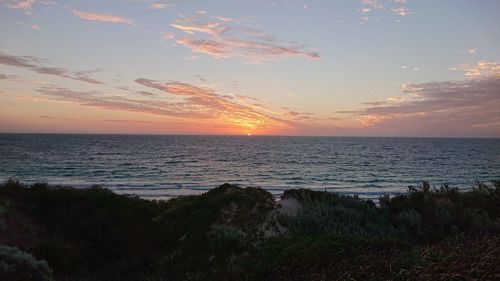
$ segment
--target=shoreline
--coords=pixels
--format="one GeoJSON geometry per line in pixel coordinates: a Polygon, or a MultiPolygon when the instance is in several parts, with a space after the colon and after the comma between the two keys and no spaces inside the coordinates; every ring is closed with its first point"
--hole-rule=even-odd
{"type": "MultiPolygon", "coordinates": [[[[19,181],[25,184],[30,185],[40,184],[60,187],[80,189],[86,189],[94,187],[98,187],[109,190],[117,194],[132,197],[136,196],[142,199],[149,200],[155,200],[155,198],[169,198],[160,200],[169,200],[175,198],[200,195],[218,187],[219,185],[208,186],[200,185],[179,186],[165,185],[146,185],[142,186],[132,185],[129,186],[121,184],[116,185],[110,184],[82,183],[76,185],[71,183],[71,181],[60,182],[56,181],[48,181],[24,180],[13,177],[12,180],[19,181]]],[[[288,190],[303,189],[318,192],[327,192],[339,195],[348,196],[356,196],[362,199],[369,200],[377,200],[379,197],[388,195],[392,197],[408,194],[408,187],[421,185],[422,181],[418,181],[413,183],[407,183],[404,187],[393,184],[389,187],[381,187],[380,185],[356,187],[325,187],[321,186],[307,187],[290,185],[278,186],[263,186],[247,184],[239,184],[227,183],[243,188],[250,187],[262,189],[272,194],[277,200],[288,190]]],[[[455,187],[461,192],[465,192],[473,190],[478,184],[489,184],[496,180],[490,180],[486,181],[472,181],[468,183],[463,183],[459,185],[444,183],[434,183],[430,182],[431,188],[436,189],[446,185],[455,187]]]]}

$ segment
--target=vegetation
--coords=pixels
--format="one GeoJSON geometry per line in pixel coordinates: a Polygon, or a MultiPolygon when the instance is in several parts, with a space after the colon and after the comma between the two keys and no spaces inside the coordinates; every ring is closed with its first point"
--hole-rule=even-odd
{"type": "Polygon", "coordinates": [[[23,252],[16,248],[2,245],[0,245],[0,275],[7,280],[32,280],[41,281],[50,280],[52,271],[49,267],[46,261],[42,260],[42,261],[37,260],[30,254],[23,252]]]}
{"type": "Polygon", "coordinates": [[[96,186],[86,189],[77,189],[39,184],[28,186],[14,180],[10,180],[0,185],[0,245],[0,272],[0,276],[9,276],[8,280],[152,280],[428,280],[432,279],[453,280],[499,280],[500,273],[500,182],[494,181],[491,185],[479,184],[472,190],[460,192],[455,188],[445,186],[435,189],[425,182],[420,187],[411,187],[406,195],[380,198],[377,204],[354,197],[307,190],[290,190],[285,192],[282,199],[296,201],[301,208],[293,215],[283,211],[268,192],[257,188],[243,188],[225,184],[202,195],[183,197],[164,202],[156,202],[121,196],[96,186]]]}

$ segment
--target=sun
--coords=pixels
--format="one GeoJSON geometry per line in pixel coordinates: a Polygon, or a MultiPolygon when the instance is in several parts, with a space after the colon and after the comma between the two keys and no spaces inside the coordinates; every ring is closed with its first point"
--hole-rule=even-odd
{"type": "Polygon", "coordinates": [[[251,133],[247,133],[247,136],[252,136],[252,134],[251,133]]]}

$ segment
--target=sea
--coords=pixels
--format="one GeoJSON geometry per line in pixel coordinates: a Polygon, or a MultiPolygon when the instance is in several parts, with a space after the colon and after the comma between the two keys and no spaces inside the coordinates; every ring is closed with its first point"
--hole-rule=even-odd
{"type": "Polygon", "coordinates": [[[14,178],[26,183],[40,182],[82,188],[97,185],[110,189],[116,193],[156,200],[166,200],[181,196],[201,194],[224,183],[230,183],[245,187],[249,186],[260,187],[271,192],[277,199],[285,190],[300,188],[326,191],[349,195],[357,195],[363,198],[376,198],[385,194],[393,195],[407,192],[409,186],[416,186],[428,180],[435,188],[445,184],[462,189],[471,189],[477,181],[489,183],[493,180],[500,180],[500,139],[446,138],[388,138],[366,137],[292,137],[270,136],[206,136],[116,135],[38,134],[0,134],[0,181],[14,178]]]}

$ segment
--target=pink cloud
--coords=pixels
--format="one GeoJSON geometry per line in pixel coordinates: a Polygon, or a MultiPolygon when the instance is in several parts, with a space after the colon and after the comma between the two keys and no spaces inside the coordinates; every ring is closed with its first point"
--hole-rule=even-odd
{"type": "Polygon", "coordinates": [[[5,6],[10,8],[17,9],[28,10],[32,9],[33,6],[35,2],[34,0],[5,0],[7,1],[3,1],[5,6]]]}
{"type": "Polygon", "coordinates": [[[191,25],[175,24],[171,24],[171,26],[186,33],[190,34],[194,34],[198,32],[203,33],[215,35],[220,34],[226,29],[220,25],[222,24],[216,22],[212,22],[212,23],[199,24],[191,25]]]}
{"type": "Polygon", "coordinates": [[[173,6],[171,5],[173,4],[167,3],[150,3],[148,7],[149,9],[158,10],[166,9],[173,6]]]}
{"type": "Polygon", "coordinates": [[[441,135],[445,131],[451,135],[467,135],[474,134],[481,135],[500,136],[500,116],[497,111],[500,106],[500,76],[490,75],[466,80],[434,82],[404,85],[402,96],[381,102],[366,103],[367,107],[350,113],[358,116],[358,120],[362,126],[369,131],[378,131],[384,134],[390,131],[404,133],[408,129],[424,133],[424,135],[441,135]]]}
{"type": "Polygon", "coordinates": [[[361,0],[360,2],[363,6],[359,10],[362,20],[366,22],[370,20],[369,14],[376,12],[388,12],[388,11],[397,16],[402,17],[409,15],[412,12],[406,7],[407,3],[407,0],[361,0]]]}
{"type": "MultiPolygon", "coordinates": [[[[296,126],[296,122],[285,118],[285,114],[279,117],[262,112],[265,108],[260,105],[247,104],[238,102],[233,96],[219,94],[213,90],[177,81],[161,82],[145,78],[139,78],[134,82],[151,89],[158,90],[162,94],[157,94],[148,92],[144,95],[138,92],[133,99],[130,95],[123,96],[95,91],[77,91],[62,87],[44,86],[37,91],[50,100],[73,103],[85,106],[97,107],[106,109],[158,115],[163,116],[188,119],[192,122],[207,122],[247,130],[260,130],[272,128],[291,128],[296,126]]],[[[298,115],[308,115],[303,112],[298,115]]]]}
{"type": "Polygon", "coordinates": [[[108,14],[92,12],[87,12],[79,11],[71,8],[71,12],[76,16],[82,19],[92,21],[104,22],[108,23],[127,24],[133,24],[132,20],[124,17],[108,14]]]}
{"type": "Polygon", "coordinates": [[[309,59],[319,59],[319,54],[306,48],[305,46],[294,43],[284,42],[263,31],[253,28],[244,25],[243,21],[231,18],[217,16],[209,18],[204,14],[198,14],[197,16],[180,18],[170,25],[185,34],[177,34],[170,32],[164,34],[163,38],[166,40],[173,40],[178,44],[188,48],[195,53],[203,53],[218,59],[238,59],[250,63],[260,63],[265,61],[288,57],[303,57],[309,59]]]}

